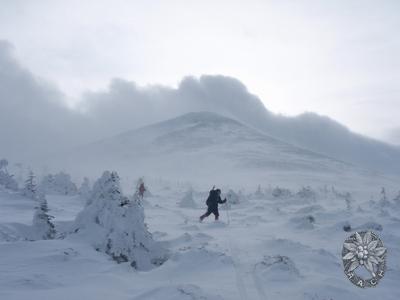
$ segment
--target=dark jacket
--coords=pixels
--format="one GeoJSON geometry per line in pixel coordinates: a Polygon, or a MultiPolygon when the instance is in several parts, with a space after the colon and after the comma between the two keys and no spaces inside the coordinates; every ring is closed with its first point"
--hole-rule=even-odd
{"type": "Polygon", "coordinates": [[[222,200],[220,196],[216,193],[211,193],[209,197],[208,198],[206,203],[209,209],[216,210],[218,208],[218,204],[222,204],[226,202],[226,199],[222,200]]]}

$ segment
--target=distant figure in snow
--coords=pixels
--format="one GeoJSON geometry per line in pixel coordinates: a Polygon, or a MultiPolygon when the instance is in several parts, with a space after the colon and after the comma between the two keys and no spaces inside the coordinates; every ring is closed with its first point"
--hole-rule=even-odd
{"type": "Polygon", "coordinates": [[[146,191],[146,189],[143,182],[141,182],[141,183],[138,190],[139,192],[139,196],[143,199],[145,191],[146,191]]]}
{"type": "Polygon", "coordinates": [[[202,222],[204,218],[208,217],[212,212],[215,216],[215,220],[218,220],[219,217],[218,204],[222,204],[227,202],[226,198],[223,200],[221,200],[221,190],[219,189],[215,189],[213,188],[210,192],[206,202],[208,208],[206,213],[201,216],[200,217],[200,222],[202,222]]]}

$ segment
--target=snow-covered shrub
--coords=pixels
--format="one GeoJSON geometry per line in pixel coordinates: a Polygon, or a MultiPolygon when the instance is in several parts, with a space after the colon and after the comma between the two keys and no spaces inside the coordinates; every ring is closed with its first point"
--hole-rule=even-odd
{"type": "Polygon", "coordinates": [[[191,187],[185,194],[178,204],[180,207],[187,208],[196,208],[197,206],[193,198],[193,190],[191,187]]]}
{"type": "Polygon", "coordinates": [[[339,199],[343,199],[345,201],[346,209],[346,210],[350,211],[353,209],[353,205],[354,201],[352,197],[351,193],[347,192],[340,192],[338,191],[334,188],[332,188],[332,192],[335,198],[339,199]]]}
{"type": "Polygon", "coordinates": [[[240,200],[239,194],[235,193],[231,188],[227,193],[226,196],[227,202],[230,204],[239,204],[241,199],[240,200]]]}
{"type": "Polygon", "coordinates": [[[385,207],[390,206],[390,203],[387,197],[385,188],[383,187],[382,186],[380,197],[379,204],[381,207],[385,207]]]}
{"type": "Polygon", "coordinates": [[[117,173],[106,171],[95,183],[91,194],[83,211],[78,214],[74,224],[75,230],[78,234],[89,240],[96,250],[107,253],[117,262],[130,262],[132,266],[138,269],[145,270],[152,268],[155,265],[159,265],[166,260],[166,252],[158,243],[153,240],[151,235],[148,231],[144,222],[144,214],[143,207],[135,201],[131,201],[121,193],[120,179],[117,173]]]}
{"type": "Polygon", "coordinates": [[[0,170],[0,185],[4,186],[5,188],[15,191],[19,190],[18,189],[18,184],[13,175],[9,174],[8,172],[4,170],[0,170]]]}
{"type": "Polygon", "coordinates": [[[39,187],[41,191],[47,194],[66,195],[74,195],[78,192],[76,185],[72,181],[70,175],[63,172],[54,175],[50,174],[44,177],[43,178],[39,187]]]}
{"type": "Polygon", "coordinates": [[[290,190],[285,188],[275,187],[272,191],[272,196],[275,198],[287,198],[291,196],[291,192],[290,190]]]}
{"type": "Polygon", "coordinates": [[[9,174],[8,169],[7,171],[8,161],[5,159],[1,159],[0,162],[0,185],[4,186],[5,188],[10,189],[16,191],[18,190],[18,184],[13,175],[9,174]]]}
{"type": "Polygon", "coordinates": [[[33,172],[31,170],[28,175],[28,178],[26,179],[24,187],[22,191],[22,195],[24,195],[24,196],[32,199],[36,199],[37,195],[36,192],[37,188],[36,187],[35,176],[33,172]]]}
{"type": "Polygon", "coordinates": [[[78,190],[79,195],[84,199],[87,199],[89,196],[91,192],[90,183],[89,179],[86,177],[85,176],[81,185],[78,190]]]}
{"type": "Polygon", "coordinates": [[[261,185],[258,185],[257,189],[253,195],[254,198],[263,198],[265,195],[263,191],[262,190],[261,185]]]}
{"type": "Polygon", "coordinates": [[[316,193],[311,187],[307,186],[308,187],[302,187],[296,194],[297,197],[304,200],[308,200],[315,201],[316,199],[316,193]]]}
{"type": "Polygon", "coordinates": [[[351,224],[347,221],[343,224],[343,231],[347,232],[351,232],[352,230],[351,224]]]}
{"type": "Polygon", "coordinates": [[[0,170],[5,169],[8,165],[8,160],[4,159],[1,159],[0,162],[0,170]]]}
{"type": "Polygon", "coordinates": [[[398,192],[398,193],[393,200],[394,204],[398,206],[400,206],[400,192],[398,192]]]}
{"type": "Polygon", "coordinates": [[[33,239],[52,239],[55,237],[56,233],[55,227],[51,220],[53,217],[48,214],[49,210],[48,209],[47,201],[44,195],[42,193],[39,197],[39,205],[35,209],[35,213],[33,219],[33,239]]]}
{"type": "Polygon", "coordinates": [[[346,209],[349,211],[353,210],[352,209],[352,201],[353,203],[352,197],[350,193],[346,193],[344,198],[346,205],[346,209]]]}

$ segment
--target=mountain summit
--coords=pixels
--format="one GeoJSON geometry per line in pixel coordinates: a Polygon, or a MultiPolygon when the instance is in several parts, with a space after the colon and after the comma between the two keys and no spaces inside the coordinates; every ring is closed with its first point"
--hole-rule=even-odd
{"type": "Polygon", "coordinates": [[[352,173],[364,174],[365,172],[351,165],[292,145],[271,137],[260,131],[231,118],[210,112],[196,112],[182,115],[175,118],[130,131],[87,145],[69,153],[67,166],[87,170],[94,170],[98,172],[105,168],[117,169],[131,174],[174,177],[181,179],[188,178],[226,180],[244,180],[255,176],[281,178],[287,180],[291,177],[300,180],[312,177],[316,179],[321,176],[335,176],[352,173]]]}

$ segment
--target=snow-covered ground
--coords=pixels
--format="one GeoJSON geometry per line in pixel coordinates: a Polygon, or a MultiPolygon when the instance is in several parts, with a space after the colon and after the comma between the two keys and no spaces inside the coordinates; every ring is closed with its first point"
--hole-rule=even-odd
{"type": "MultiPolygon", "coordinates": [[[[149,185],[151,193],[145,200],[146,223],[155,240],[160,241],[170,254],[169,259],[162,265],[149,271],[137,271],[127,263],[118,264],[107,255],[97,251],[86,241],[74,234],[66,234],[79,212],[83,209],[85,201],[78,196],[47,196],[50,212],[53,216],[60,238],[53,240],[27,241],[22,238],[28,234],[34,211],[34,201],[5,190],[0,190],[0,299],[161,299],[165,300],[196,299],[325,299],[400,299],[400,259],[400,205],[392,202],[381,208],[377,191],[373,201],[361,194],[353,193],[350,211],[346,207],[343,193],[330,187],[316,186],[298,193],[298,189],[291,189],[291,196],[284,191],[266,187],[256,190],[243,189],[239,195],[240,204],[220,207],[221,221],[215,222],[211,216],[200,224],[197,218],[204,212],[207,190],[195,189],[189,194],[191,187],[185,184],[154,180],[149,185]],[[352,233],[343,231],[344,225],[350,225],[352,230],[371,229],[378,233],[388,249],[388,267],[386,275],[376,288],[363,290],[352,285],[343,272],[341,254],[343,241],[352,233]],[[191,193],[195,205],[183,206],[182,199],[188,202],[191,193]]],[[[396,191],[388,191],[388,200],[392,199],[396,191]]],[[[236,193],[243,187],[231,187],[236,193]]]]}

